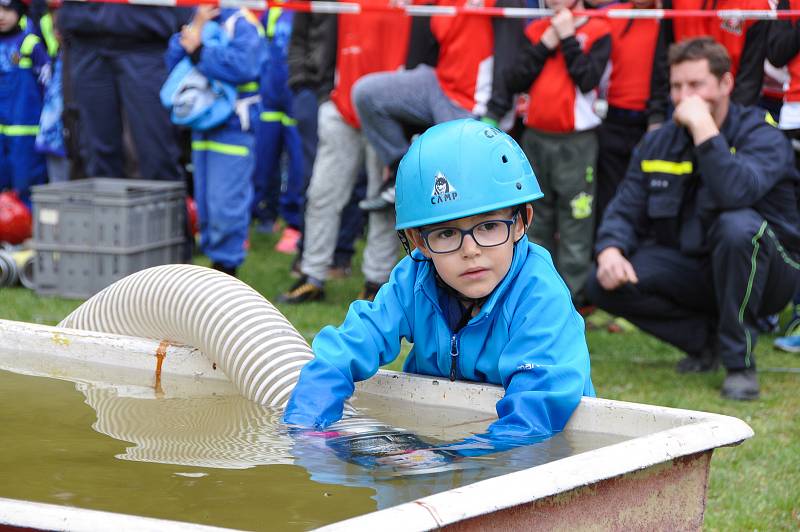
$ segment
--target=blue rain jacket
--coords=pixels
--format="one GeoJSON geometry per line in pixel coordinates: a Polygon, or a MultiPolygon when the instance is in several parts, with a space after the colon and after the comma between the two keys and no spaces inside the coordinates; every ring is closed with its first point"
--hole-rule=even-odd
{"type": "MultiPolygon", "coordinates": [[[[398,356],[402,338],[415,345],[403,366],[406,372],[447,377],[451,369],[451,352],[455,347],[458,379],[499,384],[505,388],[505,396],[495,405],[499,419],[488,428],[488,439],[503,440],[546,436],[562,430],[583,395],[594,396],[583,320],[573,307],[568,289],[557,273],[548,252],[523,237],[516,245],[510,270],[477,314],[456,335],[452,332],[439,303],[440,297],[431,261],[417,262],[406,256],[393,270],[389,282],[380,289],[374,302],[358,301],[352,303],[343,324],[337,328],[329,326],[322,329],[313,342],[314,359],[304,367],[284,415],[285,423],[321,429],[342,418],[343,402],[353,394],[355,381],[365,380],[375,374],[380,366],[390,363],[398,356]]],[[[416,249],[413,257],[424,258],[416,249]]]]}
{"type": "MultiPolygon", "coordinates": [[[[233,31],[229,41],[225,46],[203,46],[200,53],[199,61],[196,66],[200,72],[208,78],[225,82],[237,86],[257,81],[260,76],[261,65],[265,58],[265,50],[260,33],[260,26],[258,20],[248,13],[243,16],[238,16],[233,27],[233,31]]],[[[180,33],[175,33],[170,39],[166,57],[167,69],[171,70],[181,59],[187,55],[180,43],[180,33]]],[[[216,20],[221,26],[225,26],[228,18],[237,14],[237,9],[223,9],[220,15],[216,20]]],[[[257,91],[247,91],[243,89],[240,93],[247,92],[252,93],[257,91]]]]}
{"type": "Polygon", "coordinates": [[[261,75],[261,95],[263,108],[291,113],[292,94],[288,84],[288,65],[287,60],[289,44],[292,30],[293,12],[279,8],[271,8],[262,15],[261,21],[265,28],[267,39],[267,52],[261,75]]]}

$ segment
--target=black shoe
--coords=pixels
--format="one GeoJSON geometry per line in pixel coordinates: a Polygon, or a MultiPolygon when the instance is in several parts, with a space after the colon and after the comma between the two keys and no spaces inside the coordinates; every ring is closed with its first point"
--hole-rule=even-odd
{"type": "Polygon", "coordinates": [[[743,401],[758,399],[760,394],[757,376],[755,369],[745,369],[741,370],[729,370],[722,387],[721,394],[724,398],[743,401]]]}
{"type": "Polygon", "coordinates": [[[237,267],[228,267],[220,263],[212,263],[212,269],[225,273],[233,277],[237,276],[237,267]]]}
{"type": "Polygon", "coordinates": [[[692,356],[687,356],[678,362],[676,366],[676,371],[681,374],[692,373],[703,373],[717,371],[719,364],[719,362],[709,350],[698,357],[692,356]]]}
{"type": "Polygon", "coordinates": [[[394,207],[395,199],[395,190],[394,186],[392,186],[383,190],[377,195],[360,201],[358,207],[367,212],[385,210],[394,207]]]}
{"type": "Polygon", "coordinates": [[[324,297],[324,289],[308,281],[308,278],[305,276],[292,286],[288,292],[281,294],[278,298],[278,302],[290,304],[297,304],[314,301],[321,301],[324,297]]]}
{"type": "Polygon", "coordinates": [[[372,302],[383,283],[375,283],[366,281],[363,289],[359,296],[359,299],[368,301],[372,302]]]}

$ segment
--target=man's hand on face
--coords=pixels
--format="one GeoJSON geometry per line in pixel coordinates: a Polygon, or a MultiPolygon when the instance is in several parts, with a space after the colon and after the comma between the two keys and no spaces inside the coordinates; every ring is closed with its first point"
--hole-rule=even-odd
{"type": "Polygon", "coordinates": [[[575,31],[575,23],[572,12],[568,9],[565,8],[558,11],[551,19],[551,26],[555,31],[559,39],[564,39],[574,35],[575,31]]]}
{"type": "Polygon", "coordinates": [[[597,277],[598,281],[605,290],[612,291],[627,283],[638,284],[638,278],[632,264],[627,260],[619,249],[615,247],[609,247],[600,252],[597,258],[598,267],[597,272],[597,277]]]}
{"type": "Polygon", "coordinates": [[[673,120],[678,124],[687,128],[693,137],[695,145],[699,145],[706,140],[718,134],[719,132],[711,112],[709,104],[698,95],[691,95],[682,100],[675,108],[673,114],[673,120]]]}

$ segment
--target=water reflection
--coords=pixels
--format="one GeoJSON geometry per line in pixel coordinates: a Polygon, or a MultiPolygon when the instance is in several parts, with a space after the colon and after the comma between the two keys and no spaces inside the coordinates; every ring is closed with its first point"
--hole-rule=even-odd
{"type": "MultiPolygon", "coordinates": [[[[93,427],[99,433],[134,444],[116,457],[125,460],[210,468],[241,469],[267,465],[291,464],[303,467],[313,481],[326,484],[371,488],[379,509],[496,476],[542,464],[619,441],[616,436],[567,432],[538,443],[491,454],[463,450],[449,442],[394,427],[386,403],[358,404],[373,418],[359,417],[346,419],[323,432],[300,431],[290,434],[281,422],[282,410],[261,406],[239,396],[218,396],[183,398],[159,397],[141,388],[105,387],[77,384],[78,388],[98,415],[93,427]],[[374,418],[391,420],[384,424],[374,418]]],[[[415,431],[437,433],[430,421],[438,422],[442,415],[440,409],[431,409],[432,418],[425,421],[425,410],[405,402],[401,408],[395,401],[390,410],[414,410],[415,431]]]]}

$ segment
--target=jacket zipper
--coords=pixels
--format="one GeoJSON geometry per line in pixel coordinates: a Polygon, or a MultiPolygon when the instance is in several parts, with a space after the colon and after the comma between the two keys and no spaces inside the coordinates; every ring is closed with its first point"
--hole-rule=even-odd
{"type": "Polygon", "coordinates": [[[451,359],[450,376],[449,374],[450,381],[455,381],[457,376],[457,363],[459,354],[458,350],[457,341],[457,337],[454,333],[451,338],[451,351],[450,353],[451,359]]]}

